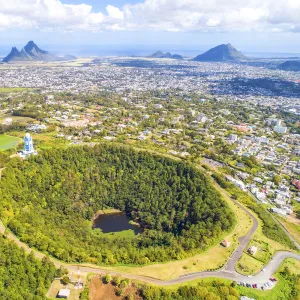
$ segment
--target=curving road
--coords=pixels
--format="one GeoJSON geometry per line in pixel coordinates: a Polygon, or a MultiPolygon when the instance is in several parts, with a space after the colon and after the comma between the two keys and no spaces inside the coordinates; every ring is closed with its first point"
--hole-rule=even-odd
{"type": "MultiPolygon", "coordinates": [[[[80,271],[83,272],[99,274],[106,274],[108,273],[114,276],[120,276],[153,284],[161,286],[167,286],[184,283],[193,280],[197,279],[213,277],[254,284],[261,286],[269,280],[277,270],[283,261],[287,258],[292,258],[300,260],[300,255],[296,254],[286,251],[282,251],[276,253],[273,258],[268,265],[264,267],[264,272],[262,271],[256,275],[250,278],[246,276],[239,274],[235,271],[219,270],[221,271],[210,271],[198,272],[185,275],[171,280],[165,281],[149,277],[130,274],[111,271],[102,270],[84,266],[80,267],[80,271]]],[[[68,270],[74,272],[78,271],[78,266],[67,265],[68,270]]],[[[63,264],[64,267],[67,266],[63,264]]]]}
{"type": "MultiPolygon", "coordinates": [[[[230,197],[228,193],[224,191],[228,197],[248,215],[252,219],[253,224],[246,236],[239,239],[240,243],[223,268],[217,271],[205,271],[188,274],[179,277],[168,281],[164,281],[149,277],[118,272],[105,270],[93,265],[77,265],[64,263],[52,258],[50,258],[58,269],[62,266],[72,272],[76,272],[79,270],[84,273],[107,274],[116,275],[161,286],[167,286],[184,283],[192,280],[204,278],[214,277],[252,284],[256,284],[260,287],[269,280],[277,270],[283,261],[287,258],[292,258],[300,260],[300,255],[286,251],[281,251],[276,253],[269,263],[269,264],[264,267],[263,271],[251,277],[248,277],[240,274],[235,270],[235,266],[243,254],[244,251],[250,241],[258,226],[258,222],[254,215],[238,202],[230,197]]],[[[31,249],[25,244],[19,240],[16,236],[6,229],[0,219],[0,234],[6,234],[7,238],[11,239],[20,247],[24,248],[26,252],[33,252],[38,259],[41,259],[46,255],[38,251],[31,249]]]]}
{"type": "MultiPolygon", "coordinates": [[[[249,215],[253,221],[253,224],[250,230],[246,236],[240,239],[240,244],[236,250],[235,250],[225,266],[220,271],[207,271],[197,272],[181,276],[177,278],[168,281],[164,281],[149,277],[118,272],[105,270],[93,265],[77,265],[64,263],[52,258],[50,258],[57,268],[63,267],[74,273],[79,270],[84,273],[105,274],[110,274],[116,276],[120,276],[157,285],[162,286],[168,286],[178,284],[197,279],[213,277],[220,278],[253,284],[257,284],[259,287],[266,283],[271,276],[275,273],[283,261],[287,258],[292,258],[300,260],[300,255],[286,251],[281,251],[276,253],[268,265],[265,266],[264,270],[250,278],[236,272],[234,267],[242,255],[244,250],[247,246],[258,225],[258,221],[256,219],[246,208],[236,201],[231,199],[235,203],[249,215]]],[[[8,238],[12,240],[20,247],[24,248],[26,252],[33,252],[38,259],[41,259],[46,255],[38,251],[33,250],[21,241],[12,233],[6,230],[6,228],[0,220],[0,233],[4,234],[5,232],[8,238]]]]}
{"type": "Polygon", "coordinates": [[[240,243],[227,262],[225,266],[225,270],[231,272],[235,272],[235,266],[243,254],[243,253],[245,249],[249,243],[258,226],[258,222],[254,215],[250,212],[242,205],[237,201],[231,198],[227,192],[226,191],[227,196],[238,206],[252,219],[253,223],[253,224],[247,235],[238,239],[240,243]]]}

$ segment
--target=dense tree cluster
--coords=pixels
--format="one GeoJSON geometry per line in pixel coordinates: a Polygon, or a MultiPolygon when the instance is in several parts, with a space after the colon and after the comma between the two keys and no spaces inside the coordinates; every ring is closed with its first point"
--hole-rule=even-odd
{"type": "Polygon", "coordinates": [[[206,177],[197,169],[185,163],[128,148],[112,145],[98,145],[94,147],[70,147],[66,149],[46,150],[39,155],[24,161],[12,159],[4,170],[0,184],[1,204],[0,218],[21,240],[34,247],[64,261],[90,262],[102,264],[132,263],[142,264],[186,257],[193,250],[201,250],[211,245],[222,232],[230,229],[234,222],[233,214],[206,177]],[[99,229],[93,230],[91,219],[96,212],[107,207],[113,207],[124,211],[134,220],[140,223],[145,230],[142,234],[129,238],[104,234],[99,229]]]}
{"type": "Polygon", "coordinates": [[[239,292],[233,287],[218,280],[214,280],[211,282],[202,282],[195,286],[182,286],[175,290],[171,290],[152,286],[146,286],[142,289],[142,293],[143,299],[148,300],[164,299],[166,300],[170,299],[175,300],[187,300],[185,299],[194,300],[222,300],[220,299],[229,300],[235,300],[240,299],[239,292]]]}
{"type": "Polygon", "coordinates": [[[41,261],[35,259],[32,254],[27,255],[23,249],[19,249],[14,243],[1,236],[0,237],[0,299],[19,300],[41,300],[46,299],[45,294],[56,274],[56,270],[52,262],[46,258],[41,261]]]}

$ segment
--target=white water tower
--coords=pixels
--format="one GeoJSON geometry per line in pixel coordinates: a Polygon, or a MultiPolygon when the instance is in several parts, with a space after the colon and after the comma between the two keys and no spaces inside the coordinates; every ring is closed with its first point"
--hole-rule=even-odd
{"type": "Polygon", "coordinates": [[[24,138],[24,154],[29,154],[34,153],[34,149],[33,142],[31,135],[28,133],[27,132],[24,138]]]}

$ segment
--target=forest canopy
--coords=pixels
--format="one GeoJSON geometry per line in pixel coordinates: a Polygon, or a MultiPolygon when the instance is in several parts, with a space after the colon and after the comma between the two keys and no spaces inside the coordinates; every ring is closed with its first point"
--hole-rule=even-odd
{"type": "Polygon", "coordinates": [[[45,150],[38,155],[23,161],[15,158],[8,163],[0,181],[1,204],[0,218],[21,240],[33,247],[64,261],[89,262],[101,264],[143,264],[187,257],[191,251],[203,250],[216,241],[223,231],[229,231],[235,222],[234,215],[207,178],[196,168],[186,163],[121,146],[111,145],[97,145],[93,147],[70,147],[66,149],[55,149],[45,150]],[[123,211],[145,229],[143,233],[133,237],[109,236],[98,229],[93,230],[91,219],[96,212],[107,207],[112,207],[123,211]]]}
{"type": "Polygon", "coordinates": [[[21,300],[25,299],[28,300],[42,300],[46,299],[45,294],[55,276],[59,275],[52,262],[46,257],[41,261],[36,259],[32,253],[28,255],[23,249],[18,248],[18,246],[4,237],[0,235],[0,299],[21,300]]]}

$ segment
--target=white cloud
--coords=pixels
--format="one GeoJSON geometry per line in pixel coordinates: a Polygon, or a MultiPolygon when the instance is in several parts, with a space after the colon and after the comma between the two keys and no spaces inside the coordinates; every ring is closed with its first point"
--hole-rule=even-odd
{"type": "Polygon", "coordinates": [[[128,4],[121,8],[110,5],[106,6],[106,12],[94,12],[91,6],[86,4],[74,5],[63,4],[60,0],[0,0],[0,29],[21,28],[38,28],[42,30],[54,30],[58,29],[69,30],[75,30],[79,29],[95,31],[100,30],[135,30],[146,29],[176,31],[247,31],[251,30],[277,32],[288,31],[299,31],[300,25],[300,0],[182,0],[148,0],[134,5],[128,4]]]}
{"type": "Polygon", "coordinates": [[[101,29],[101,26],[104,26],[106,17],[100,12],[98,13],[93,13],[91,6],[83,4],[77,5],[70,5],[62,4],[60,0],[0,0],[0,14],[12,20],[11,22],[2,23],[0,19],[0,28],[4,29],[8,28],[33,27],[43,29],[51,29],[62,28],[67,30],[78,29],[85,29],[90,30],[101,29]],[[19,22],[14,21],[18,17],[19,22]]]}
{"type": "Polygon", "coordinates": [[[109,16],[112,18],[117,19],[123,20],[124,18],[124,13],[118,8],[110,5],[109,4],[106,8],[107,11],[109,16]]]}

